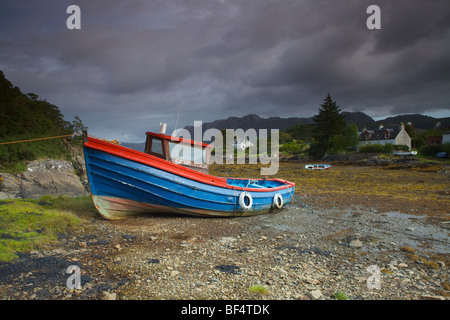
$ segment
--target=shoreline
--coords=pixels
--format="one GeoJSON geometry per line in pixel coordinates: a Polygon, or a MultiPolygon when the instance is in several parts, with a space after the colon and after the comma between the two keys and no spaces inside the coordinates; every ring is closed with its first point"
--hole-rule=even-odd
{"type": "MultiPolygon", "coordinates": [[[[279,213],[245,218],[202,218],[173,215],[145,215],[119,221],[107,221],[97,216],[85,220],[90,230],[61,236],[57,244],[45,250],[38,250],[23,254],[14,262],[0,265],[0,299],[53,300],[79,299],[84,300],[118,299],[123,300],[220,300],[333,300],[344,297],[351,300],[393,300],[450,299],[450,281],[447,267],[450,262],[448,239],[450,228],[448,206],[450,200],[444,185],[450,180],[447,172],[358,167],[338,165],[325,172],[312,172],[299,169],[299,164],[282,164],[279,175],[297,179],[297,194],[308,208],[296,201],[279,213]],[[65,269],[71,265],[79,265],[81,272],[81,290],[67,289],[65,269]],[[378,267],[381,289],[369,289],[367,280],[374,274],[367,270],[372,266],[378,267]],[[258,293],[248,289],[256,284],[266,289],[258,293]]],[[[244,173],[257,174],[260,170],[244,166],[214,168],[214,174],[238,175],[244,173]]]]}

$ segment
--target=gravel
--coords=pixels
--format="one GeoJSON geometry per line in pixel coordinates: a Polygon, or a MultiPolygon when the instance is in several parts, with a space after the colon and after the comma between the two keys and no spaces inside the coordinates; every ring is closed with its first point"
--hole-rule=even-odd
{"type": "MultiPolygon", "coordinates": [[[[450,248],[448,238],[450,225],[446,221],[397,212],[378,212],[377,207],[355,209],[335,208],[305,208],[300,202],[295,202],[280,213],[244,218],[203,218],[155,215],[141,216],[120,221],[107,221],[100,218],[85,222],[93,225],[88,231],[62,236],[54,247],[21,255],[15,262],[0,264],[0,299],[45,299],[52,300],[79,299],[128,300],[152,299],[259,300],[311,300],[348,299],[356,300],[427,299],[450,299],[450,282],[448,268],[450,248]],[[71,275],[65,271],[72,265],[79,266],[81,275],[81,289],[69,289],[65,283],[71,275]],[[254,285],[263,286],[265,290],[248,290],[254,285]]],[[[315,202],[311,199],[302,199],[304,203],[315,202]]]]}

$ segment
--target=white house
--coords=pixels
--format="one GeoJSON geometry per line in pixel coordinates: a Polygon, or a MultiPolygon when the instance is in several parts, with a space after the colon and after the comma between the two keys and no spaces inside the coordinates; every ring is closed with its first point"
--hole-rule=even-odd
{"type": "Polygon", "coordinates": [[[450,143],[450,131],[445,131],[447,132],[443,132],[442,135],[442,141],[443,145],[445,143],[450,143]]]}
{"type": "Polygon", "coordinates": [[[252,146],[254,146],[254,144],[247,139],[247,137],[238,142],[235,138],[235,140],[233,145],[235,149],[239,149],[243,150],[252,146]]]}
{"type": "Polygon", "coordinates": [[[382,125],[379,126],[379,129],[375,130],[367,130],[366,128],[360,133],[359,138],[358,147],[369,144],[383,144],[402,145],[406,145],[411,151],[411,139],[405,129],[405,126],[402,122],[399,127],[395,128],[386,128],[382,125]]]}

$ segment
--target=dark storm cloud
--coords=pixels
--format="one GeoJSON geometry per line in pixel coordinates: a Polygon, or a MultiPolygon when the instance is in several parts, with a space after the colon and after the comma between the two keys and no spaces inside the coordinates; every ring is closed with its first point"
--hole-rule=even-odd
{"type": "Polygon", "coordinates": [[[330,93],[343,110],[359,110],[374,116],[448,109],[450,80],[450,13],[448,0],[419,1],[303,0],[234,0],[70,1],[3,1],[0,5],[0,67],[11,81],[26,92],[34,92],[59,106],[68,119],[78,114],[89,127],[100,135],[125,139],[135,139],[145,131],[158,129],[160,121],[169,122],[169,128],[173,128],[180,109],[179,126],[191,125],[193,120],[211,120],[254,113],[264,116],[310,116],[315,114],[326,93],[330,93]],[[81,30],[66,29],[67,7],[73,3],[81,7],[81,30]],[[367,6],[377,4],[381,9],[381,30],[370,30],[366,28],[367,6]]]}

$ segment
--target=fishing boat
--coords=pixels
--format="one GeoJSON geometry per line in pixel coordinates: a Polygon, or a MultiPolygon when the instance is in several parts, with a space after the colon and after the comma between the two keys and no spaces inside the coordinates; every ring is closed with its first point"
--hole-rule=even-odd
{"type": "Polygon", "coordinates": [[[216,177],[208,173],[208,164],[212,145],[158,133],[146,132],[145,152],[124,147],[119,144],[93,137],[84,132],[84,154],[91,195],[96,208],[103,217],[110,220],[125,218],[133,215],[147,213],[177,213],[198,216],[248,216],[281,211],[291,200],[295,191],[295,184],[281,179],[251,179],[216,177]]]}
{"type": "Polygon", "coordinates": [[[417,155],[417,151],[393,151],[393,154],[399,156],[410,156],[417,155]]]}
{"type": "Polygon", "coordinates": [[[332,165],[322,164],[306,164],[305,167],[305,169],[314,170],[326,170],[332,167],[330,166],[332,165]]]}

